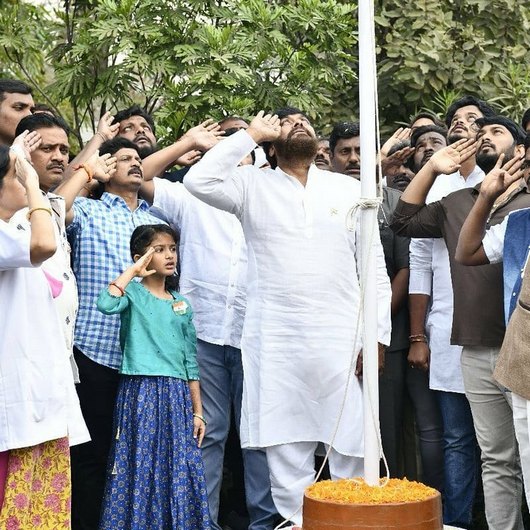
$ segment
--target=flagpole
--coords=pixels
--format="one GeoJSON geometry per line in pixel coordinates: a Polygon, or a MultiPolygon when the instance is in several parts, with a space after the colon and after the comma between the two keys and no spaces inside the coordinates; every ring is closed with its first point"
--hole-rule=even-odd
{"type": "MultiPolygon", "coordinates": [[[[378,237],[377,208],[366,208],[361,210],[361,255],[362,271],[368,271],[361,276],[364,291],[363,314],[363,395],[364,419],[364,467],[365,481],[370,485],[379,485],[379,468],[380,453],[379,444],[379,419],[377,322],[377,299],[376,256],[370,251],[374,237],[378,237]]],[[[361,164],[361,194],[363,199],[375,199],[377,195],[376,178],[376,133],[375,92],[376,88],[374,18],[372,0],[359,0],[358,9],[359,59],[359,89],[361,164]]]]}

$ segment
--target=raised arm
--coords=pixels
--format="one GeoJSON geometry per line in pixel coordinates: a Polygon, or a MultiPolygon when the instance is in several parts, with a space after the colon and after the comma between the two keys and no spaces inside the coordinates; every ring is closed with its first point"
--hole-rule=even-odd
{"type": "Polygon", "coordinates": [[[503,165],[504,155],[501,154],[494,168],[485,177],[481,185],[479,196],[464,223],[460,233],[455,256],[456,260],[465,265],[482,265],[490,262],[483,245],[483,241],[486,231],[486,225],[491,211],[497,198],[501,196],[512,184],[521,178],[522,174],[521,167],[522,159],[515,157],[503,165]]]}
{"type": "Polygon", "coordinates": [[[119,123],[113,123],[114,118],[109,111],[103,115],[98,123],[97,130],[93,137],[89,140],[78,154],[69,164],[65,171],[65,179],[68,179],[75,172],[74,168],[88,161],[96,151],[98,151],[102,144],[106,141],[110,140],[115,137],[119,129],[119,123]]]}
{"type": "Polygon", "coordinates": [[[207,120],[188,131],[179,139],[171,145],[152,154],[144,159],[142,164],[144,173],[144,181],[151,181],[155,176],[159,176],[170,166],[174,164],[182,157],[191,152],[196,151],[205,152],[215,145],[224,134],[220,129],[218,124],[212,120],[207,120]]]}
{"type": "Polygon", "coordinates": [[[184,184],[191,193],[206,203],[238,215],[242,210],[245,183],[242,178],[242,173],[252,171],[261,176],[260,170],[251,166],[237,167],[241,160],[255,148],[257,143],[265,141],[273,141],[281,134],[278,116],[266,115],[261,110],[245,132],[243,129],[221,142],[204,155],[202,159],[190,169],[184,180],[184,184]]]}
{"type": "Polygon", "coordinates": [[[52,217],[52,211],[49,204],[43,195],[40,189],[38,175],[26,158],[17,154],[15,165],[16,176],[25,188],[28,202],[28,218],[31,224],[30,251],[30,260],[33,265],[37,266],[55,254],[57,248],[57,244],[54,233],[52,217]]]}
{"type": "Polygon", "coordinates": [[[116,158],[108,154],[99,157],[99,151],[95,151],[88,160],[87,160],[72,173],[56,188],[55,193],[61,196],[65,199],[66,218],[66,226],[72,222],[74,214],[72,207],[75,199],[83,188],[94,180],[101,182],[107,182],[115,172],[116,162],[116,158]]]}

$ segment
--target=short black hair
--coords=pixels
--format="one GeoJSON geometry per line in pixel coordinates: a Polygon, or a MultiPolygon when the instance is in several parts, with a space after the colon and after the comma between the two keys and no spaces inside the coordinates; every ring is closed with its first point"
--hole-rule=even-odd
{"type": "Polygon", "coordinates": [[[522,123],[521,121],[522,128],[526,130],[527,126],[530,122],[530,108],[524,112],[522,119],[522,123]]]}
{"type": "Polygon", "coordinates": [[[68,136],[70,133],[70,129],[66,122],[62,118],[45,113],[36,113],[22,118],[18,124],[16,129],[15,136],[18,136],[26,130],[31,132],[37,130],[45,128],[62,128],[68,136]]]}
{"type": "Polygon", "coordinates": [[[39,112],[43,113],[47,113],[55,116],[57,115],[54,109],[48,105],[43,103],[36,103],[31,109],[32,114],[33,113],[39,113],[39,112]]]}
{"type": "Polygon", "coordinates": [[[526,135],[525,131],[516,123],[512,120],[503,116],[496,115],[494,116],[489,116],[477,119],[475,123],[480,129],[485,126],[490,125],[498,124],[504,126],[511,134],[513,138],[516,145],[521,145],[525,143],[526,135]]]}
{"type": "Polygon", "coordinates": [[[11,163],[10,154],[10,147],[0,144],[0,190],[2,186],[4,178],[10,168],[11,163]]]}
{"type": "Polygon", "coordinates": [[[476,106],[484,116],[492,116],[496,114],[493,108],[485,101],[470,95],[467,95],[453,102],[448,109],[446,114],[445,121],[447,128],[450,128],[451,123],[455,113],[459,109],[466,106],[476,106]]]}
{"type": "Polygon", "coordinates": [[[140,116],[144,118],[150,126],[154,136],[156,133],[154,121],[152,116],[144,109],[137,105],[134,105],[130,107],[117,112],[114,117],[114,122],[118,123],[129,118],[133,116],[140,116]]]}
{"type": "Polygon", "coordinates": [[[410,140],[410,146],[414,148],[420,136],[427,133],[432,132],[438,133],[446,139],[447,139],[447,130],[445,127],[441,127],[436,125],[428,125],[426,126],[422,126],[415,129],[412,134],[410,140]]]}
{"type": "Polygon", "coordinates": [[[0,102],[5,99],[5,93],[13,93],[26,94],[32,95],[32,88],[28,85],[20,80],[8,79],[0,79],[0,102]]]}
{"type": "Polygon", "coordinates": [[[433,124],[439,127],[444,127],[444,125],[443,121],[438,118],[434,113],[427,111],[423,111],[418,113],[411,119],[410,124],[412,126],[414,122],[420,119],[428,119],[434,122],[433,123],[433,124]]]}
{"type": "Polygon", "coordinates": [[[408,140],[399,140],[390,148],[388,152],[388,156],[390,156],[401,150],[405,148],[410,147],[410,141],[408,140]]]}
{"type": "Polygon", "coordinates": [[[248,126],[248,122],[246,119],[236,115],[230,115],[221,119],[218,123],[219,127],[220,126],[229,121],[242,121],[246,123],[248,126]]]}
{"type": "Polygon", "coordinates": [[[529,149],[530,147],[530,134],[526,134],[524,145],[525,151],[529,149]]]}
{"type": "Polygon", "coordinates": [[[340,122],[335,124],[329,137],[330,151],[333,154],[339,139],[347,139],[360,136],[360,124],[357,122],[340,122]]]}
{"type": "Polygon", "coordinates": [[[138,153],[138,147],[134,143],[127,139],[122,137],[117,136],[110,140],[106,141],[101,145],[99,150],[100,156],[108,153],[109,154],[114,155],[118,150],[126,148],[133,149],[138,153]]]}

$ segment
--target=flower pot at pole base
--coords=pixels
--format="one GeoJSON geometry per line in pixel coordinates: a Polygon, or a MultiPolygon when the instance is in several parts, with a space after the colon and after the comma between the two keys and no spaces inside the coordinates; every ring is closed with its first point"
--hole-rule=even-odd
{"type": "Polygon", "coordinates": [[[443,530],[441,497],[439,492],[422,484],[406,480],[390,479],[386,485],[370,487],[361,479],[318,482],[307,489],[304,497],[303,516],[303,530],[398,530],[443,530]]]}

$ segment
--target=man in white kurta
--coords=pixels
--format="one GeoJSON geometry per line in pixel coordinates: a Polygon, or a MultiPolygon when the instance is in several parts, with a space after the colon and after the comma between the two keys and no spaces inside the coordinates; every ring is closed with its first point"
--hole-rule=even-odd
{"type": "MultiPolygon", "coordinates": [[[[320,170],[312,164],[317,144],[315,133],[306,117],[296,109],[286,109],[279,117],[258,115],[246,131],[240,131],[211,149],[189,172],[184,183],[191,193],[211,205],[235,214],[241,221],[248,248],[248,275],[247,305],[242,342],[244,381],[241,432],[242,447],[266,448],[274,502],[282,516],[301,525],[300,509],[304,490],[314,479],[314,452],[319,442],[331,445],[330,470],[333,477],[346,477],[362,474],[363,429],[361,384],[349,369],[352,357],[357,355],[362,345],[358,317],[361,310],[361,287],[359,281],[359,229],[350,232],[347,225],[348,212],[360,199],[360,182],[345,176],[320,170]],[[241,159],[263,141],[270,142],[269,154],[276,169],[260,170],[252,166],[237,167],[241,159]],[[337,433],[334,437],[345,391],[348,392],[337,433]]],[[[379,342],[388,346],[390,335],[390,288],[379,238],[376,234],[373,244],[378,260],[379,318],[379,342]]]]}

